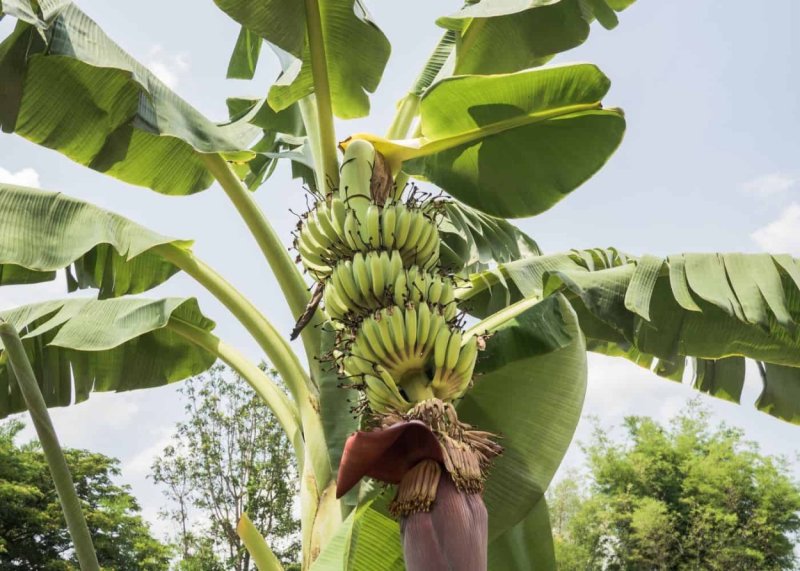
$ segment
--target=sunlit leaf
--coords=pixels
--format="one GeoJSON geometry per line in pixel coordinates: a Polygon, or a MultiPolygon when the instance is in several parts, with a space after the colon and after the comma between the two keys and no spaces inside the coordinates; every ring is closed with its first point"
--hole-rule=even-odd
{"type": "Polygon", "coordinates": [[[242,27],[230,59],[227,71],[227,77],[233,79],[252,79],[255,73],[263,42],[262,38],[245,27],[242,27]]]}
{"type": "Polygon", "coordinates": [[[183,248],[189,247],[191,242],[177,240],[161,235],[118,215],[62,194],[8,185],[0,183],[0,285],[43,282],[55,279],[55,270],[66,269],[67,284],[70,291],[82,288],[98,288],[100,298],[114,297],[146,291],[164,282],[180,270],[153,251],[156,246],[170,244],[183,248]]]}
{"type": "Polygon", "coordinates": [[[757,406],[773,415],[795,422],[800,419],[797,413],[800,354],[800,263],[787,255],[753,254],[677,254],[662,259],[648,256],[636,260],[612,250],[595,250],[523,259],[471,276],[471,287],[461,290],[462,306],[479,315],[526,298],[539,299],[555,293],[565,294],[577,313],[590,350],[631,359],[665,377],[681,381],[687,358],[695,358],[692,384],[700,390],[737,403],[741,394],[744,371],[740,356],[774,364],[757,406]]]}
{"type": "Polygon", "coordinates": [[[544,64],[556,54],[573,48],[583,43],[589,35],[591,22],[596,19],[606,28],[613,28],[617,23],[616,11],[620,11],[631,4],[633,0],[623,2],[612,0],[483,0],[474,3],[468,2],[466,6],[454,14],[439,19],[436,23],[457,34],[455,74],[485,74],[508,73],[544,64]]]}
{"type": "Polygon", "coordinates": [[[431,181],[464,203],[493,216],[515,218],[538,214],[550,208],[585,181],[604,165],[621,141],[626,126],[621,110],[602,108],[601,100],[610,86],[609,80],[592,64],[579,64],[531,70],[507,75],[451,77],[438,82],[425,93],[420,104],[421,138],[393,141],[361,133],[353,137],[370,140],[394,167],[431,181]]]}
{"type": "Polygon", "coordinates": [[[291,161],[293,178],[301,178],[311,188],[315,187],[314,164],[298,105],[293,105],[279,112],[275,111],[261,99],[239,98],[230,98],[226,101],[232,122],[246,116],[248,121],[262,130],[262,137],[249,149],[256,155],[245,163],[233,164],[233,169],[237,171],[245,184],[251,190],[256,190],[272,175],[280,158],[291,161]]]}
{"type": "Polygon", "coordinates": [[[439,232],[442,242],[440,249],[440,258],[442,267],[467,274],[476,272],[493,263],[507,262],[541,253],[535,241],[506,220],[490,216],[457,202],[446,202],[443,207],[443,219],[439,226],[439,232]]]}
{"type": "Polygon", "coordinates": [[[0,92],[0,124],[5,132],[14,132],[38,144],[56,150],[83,165],[133,184],[148,187],[164,194],[183,195],[198,192],[210,186],[212,180],[198,156],[198,152],[223,152],[230,158],[245,160],[252,155],[245,150],[258,133],[258,129],[245,120],[223,125],[214,124],[179,97],[152,73],[126,53],[105,34],[96,23],[71,2],[47,3],[48,16],[36,24],[20,20],[14,30],[0,45],[0,75],[3,79],[3,88],[0,92]]]}
{"type": "MultiPolygon", "coordinates": [[[[352,118],[366,115],[369,110],[368,93],[374,92],[380,80],[390,52],[389,42],[372,20],[361,0],[327,0],[319,2],[333,108],[334,113],[341,118],[352,118]]],[[[263,2],[252,2],[248,0],[215,0],[216,4],[233,19],[271,44],[278,54],[284,71],[270,91],[268,99],[271,106],[277,110],[285,109],[314,90],[312,79],[304,2],[293,0],[267,0],[263,2]]]]}
{"type": "Polygon", "coordinates": [[[370,571],[374,570],[389,571],[401,571],[405,569],[400,541],[400,532],[398,522],[373,506],[373,501],[367,501],[354,510],[339,527],[316,561],[311,565],[311,571],[370,571]]]}

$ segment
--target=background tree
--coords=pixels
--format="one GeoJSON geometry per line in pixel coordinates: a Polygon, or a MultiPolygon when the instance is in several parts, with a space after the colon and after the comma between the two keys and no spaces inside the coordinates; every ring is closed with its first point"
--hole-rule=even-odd
{"type": "Polygon", "coordinates": [[[589,470],[588,483],[573,473],[553,488],[550,495],[551,517],[560,569],[661,570],[784,570],[796,568],[795,546],[800,528],[800,486],[791,478],[787,461],[761,454],[756,444],[743,440],[742,431],[724,425],[714,426],[707,410],[694,400],[665,427],[649,418],[629,417],[624,421],[625,438],[617,443],[598,427],[585,451],[589,470]]]}
{"type": "Polygon", "coordinates": [[[253,390],[238,376],[224,366],[218,365],[202,376],[190,380],[180,388],[186,402],[187,419],[177,425],[172,441],[152,466],[152,478],[163,487],[164,494],[170,502],[163,515],[174,523],[181,556],[180,569],[209,571],[219,569],[242,571],[254,568],[236,530],[238,520],[246,512],[259,530],[269,541],[275,553],[285,565],[296,562],[299,554],[299,523],[296,517],[297,473],[290,444],[273,414],[253,390]]]}
{"type": "MultiPolygon", "coordinates": [[[[0,425],[0,568],[49,571],[78,569],[58,499],[45,459],[37,442],[17,445],[15,439],[25,425],[20,421],[13,420],[0,425]]],[[[119,570],[161,571],[168,569],[171,550],[152,536],[149,527],[141,518],[139,505],[127,486],[119,486],[112,480],[120,475],[118,460],[84,450],[66,449],[65,453],[95,546],[99,562],[104,569],[119,570]]]]}

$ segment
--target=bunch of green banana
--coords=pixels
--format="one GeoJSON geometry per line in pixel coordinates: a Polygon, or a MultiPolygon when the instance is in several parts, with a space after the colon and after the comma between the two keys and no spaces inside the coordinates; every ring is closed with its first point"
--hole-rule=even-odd
{"type": "Polygon", "coordinates": [[[454,297],[454,284],[451,278],[420,270],[419,266],[404,267],[402,257],[396,249],[390,253],[374,251],[365,253],[355,253],[352,259],[339,261],[328,278],[323,298],[326,309],[331,317],[341,321],[362,318],[376,310],[393,304],[402,307],[409,302],[418,303],[422,301],[441,308],[447,320],[454,319],[457,309],[454,297]]]}
{"type": "Polygon", "coordinates": [[[344,368],[352,375],[378,375],[385,370],[394,382],[396,388],[401,389],[407,397],[418,388],[409,387],[407,383],[418,383],[421,375],[428,375],[430,395],[445,400],[451,400],[461,396],[468,387],[471,379],[477,354],[477,339],[472,337],[465,341],[460,329],[454,326],[436,309],[423,302],[417,305],[409,302],[404,309],[394,306],[382,309],[362,321],[350,345],[348,355],[344,359],[344,368]]]}
{"type": "Polygon", "coordinates": [[[347,207],[341,198],[333,197],[328,205],[327,201],[321,201],[303,220],[294,244],[304,265],[316,280],[321,281],[330,274],[333,265],[337,260],[352,256],[353,252],[386,251],[398,251],[406,268],[415,265],[427,270],[434,268],[438,262],[440,241],[437,227],[435,210],[428,208],[408,207],[401,203],[388,203],[381,207],[371,203],[364,213],[364,223],[359,220],[355,210],[347,207]]]}
{"type": "Polygon", "coordinates": [[[295,242],[301,260],[310,274],[324,286],[322,301],[327,312],[341,332],[336,352],[346,375],[360,378],[370,409],[380,413],[405,411],[415,402],[436,396],[444,401],[459,398],[470,384],[479,347],[475,338],[465,339],[455,319],[457,311],[452,278],[444,275],[438,270],[440,239],[438,228],[438,212],[431,202],[403,201],[389,197],[379,204],[372,194],[372,171],[376,155],[370,142],[355,140],[345,150],[339,191],[321,201],[304,218],[295,242]]]}

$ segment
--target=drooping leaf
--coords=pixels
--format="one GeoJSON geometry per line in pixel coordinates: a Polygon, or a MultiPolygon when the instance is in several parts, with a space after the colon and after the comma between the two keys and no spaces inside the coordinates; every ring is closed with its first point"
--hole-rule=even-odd
{"type": "Polygon", "coordinates": [[[800,263],[786,255],[754,254],[680,254],[661,259],[646,257],[639,260],[625,256],[589,256],[585,253],[573,252],[569,254],[526,258],[471,277],[472,290],[462,290],[463,308],[476,308],[479,315],[489,307],[512,303],[524,298],[536,299],[560,292],[566,295],[578,315],[590,349],[610,355],[626,357],[668,378],[681,381],[687,357],[696,358],[693,383],[696,388],[738,403],[743,381],[743,363],[738,357],[747,357],[783,367],[774,369],[775,384],[766,383],[759,407],[781,418],[796,422],[798,401],[794,369],[800,366],[800,263]]]}
{"type": "Polygon", "coordinates": [[[227,71],[227,78],[232,79],[252,79],[255,73],[263,41],[262,38],[244,26],[241,29],[232,53],[227,71]]]}
{"type": "Polygon", "coordinates": [[[498,537],[489,544],[489,554],[488,569],[495,570],[555,571],[557,567],[549,514],[545,498],[541,498],[536,504],[525,519],[498,537]]]}
{"type": "Polygon", "coordinates": [[[755,404],[759,409],[779,418],[786,420],[795,424],[800,424],[800,368],[784,366],[768,363],[762,369],[764,385],[763,391],[755,404]]]}
{"type": "Polygon", "coordinates": [[[279,112],[273,110],[261,99],[229,98],[227,102],[228,110],[232,121],[245,117],[254,125],[262,129],[262,137],[249,149],[256,155],[247,162],[232,165],[249,189],[256,190],[271,176],[277,165],[279,159],[287,159],[291,161],[293,178],[302,178],[310,188],[314,188],[314,164],[298,105],[293,105],[279,112]]]}
{"type": "MultiPolygon", "coordinates": [[[[319,2],[322,30],[334,113],[340,118],[354,118],[366,115],[369,110],[368,93],[374,92],[378,85],[390,52],[389,42],[372,20],[361,0],[328,0],[319,2]]],[[[252,2],[248,0],[215,0],[216,4],[233,19],[271,44],[278,53],[284,71],[270,91],[268,101],[275,110],[284,109],[312,92],[314,88],[311,72],[309,43],[307,37],[305,3],[294,0],[268,0],[264,2],[252,2]]]]}
{"type": "Polygon", "coordinates": [[[592,64],[578,64],[531,70],[511,74],[486,76],[456,76],[439,81],[426,92],[420,103],[421,138],[395,142],[364,133],[353,137],[370,140],[395,168],[431,181],[461,201],[489,215],[506,218],[530,216],[547,210],[584,182],[603,166],[620,143],[625,129],[625,120],[620,109],[602,109],[601,100],[610,86],[609,80],[592,64]]]}
{"type": "Polygon", "coordinates": [[[83,165],[133,184],[148,187],[158,192],[173,195],[191,194],[209,187],[213,179],[201,162],[198,153],[220,152],[233,159],[245,160],[252,155],[245,150],[258,133],[258,129],[245,120],[217,126],[180,98],[152,73],[113,42],[96,23],[71,2],[48,3],[48,12],[44,19],[34,22],[19,20],[15,29],[0,45],[0,75],[3,79],[3,88],[0,92],[0,125],[4,131],[16,133],[35,143],[56,150],[83,165]]]}
{"type": "Polygon", "coordinates": [[[583,43],[589,35],[591,22],[596,18],[604,28],[610,29],[617,25],[616,13],[634,2],[616,2],[612,0],[481,0],[480,2],[470,3],[453,15],[436,20],[439,25],[457,34],[455,74],[483,74],[508,73],[544,64],[556,54],[573,48],[583,43]]]}
{"type": "Polygon", "coordinates": [[[540,501],[568,447],[580,416],[585,392],[587,369],[585,345],[575,314],[564,298],[558,296],[535,305],[495,330],[477,364],[475,385],[458,405],[459,418],[465,422],[500,435],[505,452],[496,462],[489,474],[484,497],[489,514],[489,540],[494,540],[525,519],[540,501]]]}
{"type": "Polygon", "coordinates": [[[538,246],[534,240],[505,220],[489,216],[458,202],[453,201],[443,204],[443,220],[439,226],[439,232],[442,242],[440,249],[440,258],[442,266],[456,272],[468,274],[479,271],[494,263],[509,262],[520,258],[541,254],[538,246]]]}
{"type": "Polygon", "coordinates": [[[433,52],[415,81],[409,94],[419,97],[445,72],[447,64],[457,41],[457,34],[451,30],[447,30],[443,35],[433,52]]]}
{"type": "Polygon", "coordinates": [[[728,357],[716,360],[694,359],[694,376],[693,385],[696,389],[725,400],[738,403],[740,400],[745,378],[745,359],[741,357],[728,357]]]}
{"type": "MultiPolygon", "coordinates": [[[[29,305],[2,312],[0,316],[20,332],[48,407],[63,406],[84,401],[95,391],[124,391],[155,387],[187,378],[207,370],[217,359],[214,355],[192,344],[169,328],[169,320],[177,320],[207,331],[213,329],[215,323],[202,315],[195,299],[168,298],[160,300],[129,298],[103,300],[73,298],[29,305]]],[[[26,409],[15,381],[7,367],[0,367],[0,418],[26,409]]],[[[0,351],[0,363],[6,359],[0,351]]]]}
{"type": "Polygon", "coordinates": [[[0,183],[0,285],[43,282],[55,279],[55,270],[66,269],[69,292],[81,288],[98,288],[100,298],[114,297],[146,291],[162,283],[180,270],[153,251],[157,245],[170,244],[187,249],[192,242],[181,241],[158,234],[123,217],[82,201],[61,194],[0,183]]]}
{"type": "Polygon", "coordinates": [[[543,297],[544,281],[548,273],[555,271],[585,272],[615,267],[626,263],[632,258],[612,248],[607,249],[578,250],[562,253],[523,258],[499,264],[495,267],[468,276],[470,284],[459,291],[460,306],[471,314],[480,317],[485,317],[505,307],[522,299],[543,297]]]}

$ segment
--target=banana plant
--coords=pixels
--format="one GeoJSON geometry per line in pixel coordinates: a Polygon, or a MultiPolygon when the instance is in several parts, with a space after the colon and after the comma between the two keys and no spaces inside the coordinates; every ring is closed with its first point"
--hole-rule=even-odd
{"type": "MultiPolygon", "coordinates": [[[[443,33],[384,133],[336,133],[334,120],[366,116],[391,48],[361,0],[214,0],[221,11],[240,25],[227,76],[252,80],[264,45],[277,53],[283,70],[263,99],[230,99],[230,120],[218,125],[200,114],[109,38],[72,0],[2,0],[0,14],[17,22],[0,46],[0,127],[106,175],[167,195],[188,196],[218,184],[251,233],[297,321],[294,331],[280,332],[256,305],[192,250],[192,241],[164,236],[116,214],[58,193],[0,184],[0,285],[46,282],[63,270],[68,291],[95,289],[96,298],[72,297],[5,310],[0,317],[19,331],[47,406],[67,406],[86,400],[93,392],[138,390],[183,380],[223,360],[247,380],[270,407],[293,444],[301,475],[300,504],[304,570],[555,569],[554,551],[544,493],[566,452],[581,413],[586,386],[588,350],[626,358],[677,381],[691,362],[695,388],[736,402],[741,394],[745,357],[757,360],[765,383],[758,407],[795,424],[800,420],[800,263],[786,255],[680,254],[662,259],[599,249],[548,254],[506,219],[544,213],[606,164],[625,134],[624,113],[603,103],[611,82],[592,64],[549,65],[553,57],[582,43],[596,24],[612,29],[633,0],[470,0],[436,21],[443,33]],[[215,297],[252,337],[281,376],[286,393],[236,348],[214,334],[215,324],[192,297],[157,299],[141,297],[182,271],[215,297]],[[293,237],[277,235],[253,196],[283,162],[315,195],[293,237]],[[304,354],[293,353],[288,338],[301,337],[304,354]]],[[[19,387],[4,350],[0,354],[0,417],[25,410],[19,387]]],[[[261,570],[282,566],[247,517],[238,530],[261,570]]]]}

